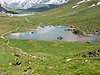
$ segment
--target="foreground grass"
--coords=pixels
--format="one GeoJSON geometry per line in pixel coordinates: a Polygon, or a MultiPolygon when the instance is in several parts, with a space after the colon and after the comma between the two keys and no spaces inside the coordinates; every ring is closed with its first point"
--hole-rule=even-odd
{"type": "Polygon", "coordinates": [[[52,55],[52,54],[56,56],[61,56],[72,57],[74,55],[79,53],[83,51],[83,52],[88,51],[98,50],[100,48],[99,45],[99,44],[86,43],[82,43],[76,42],[77,43],[63,42],[55,42],[41,41],[26,40],[20,40],[10,39],[10,44],[12,47],[16,47],[20,48],[26,52],[35,53],[33,52],[47,53],[48,55],[52,55]]]}
{"type": "MultiPolygon", "coordinates": [[[[9,75],[7,74],[14,75],[22,75],[26,74],[31,75],[99,75],[100,73],[100,57],[84,58],[81,57],[81,55],[89,52],[92,51],[100,50],[100,44],[85,43],[73,42],[75,43],[69,42],[60,42],[40,41],[25,40],[5,39],[1,39],[0,37],[0,74],[3,75],[9,75]],[[9,40],[9,45],[5,44],[7,43],[7,40],[9,40]],[[22,63],[19,65],[15,63],[20,62],[22,63]],[[22,51],[20,50],[21,48],[22,50],[22,51]],[[11,47],[8,46],[10,45],[11,47]]],[[[5,33],[11,31],[15,30],[16,28],[20,27],[20,28],[17,32],[29,31],[39,25],[72,25],[78,28],[79,29],[89,32],[93,32],[97,30],[100,30],[100,16],[100,12],[99,8],[100,6],[98,6],[91,8],[86,8],[94,2],[94,0],[91,1],[93,2],[89,2],[85,4],[81,4],[78,8],[72,9],[71,7],[75,5],[75,3],[81,0],[70,0],[70,1],[67,5],[65,4],[63,5],[59,8],[44,12],[40,14],[32,16],[24,17],[9,17],[0,15],[0,36],[5,33]],[[28,23],[26,20],[27,17],[28,23]]],[[[97,2],[100,0],[95,0],[97,2]]]]}
{"type": "Polygon", "coordinates": [[[99,57],[89,58],[83,58],[78,54],[81,54],[86,53],[90,51],[94,51],[100,49],[100,48],[99,44],[81,43],[77,43],[63,42],[59,42],[41,41],[23,40],[8,39],[10,40],[10,46],[14,47],[12,48],[14,49],[10,49],[8,48],[4,45],[2,50],[0,50],[0,68],[1,66],[0,73],[3,74],[20,75],[24,74],[35,75],[68,75],[99,75],[100,71],[99,68],[100,70],[100,61],[99,57]],[[21,53],[18,49],[14,48],[15,47],[20,48],[25,52],[29,54],[29,55],[21,53]],[[13,64],[17,62],[21,62],[21,66],[13,64]],[[12,53],[19,55],[19,57],[12,55],[12,53]],[[31,55],[32,56],[34,57],[32,59],[31,55]],[[11,65],[8,63],[12,63],[11,65]],[[31,56],[29,56],[30,54],[31,56]],[[80,56],[77,56],[78,55],[80,56]],[[29,63],[30,62],[32,63],[29,63]],[[29,68],[31,69],[28,69],[29,68]]]}

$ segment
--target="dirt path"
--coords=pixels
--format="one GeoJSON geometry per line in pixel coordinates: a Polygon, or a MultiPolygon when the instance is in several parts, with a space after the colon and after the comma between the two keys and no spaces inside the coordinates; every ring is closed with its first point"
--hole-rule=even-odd
{"type": "Polygon", "coordinates": [[[7,42],[3,44],[6,44],[9,48],[13,49],[14,48],[9,45],[9,40],[4,37],[6,35],[13,32],[18,30],[19,28],[19,27],[15,29],[15,30],[7,32],[1,35],[2,40],[3,39],[8,41],[7,42]]]}
{"type": "Polygon", "coordinates": [[[40,57],[34,56],[23,51],[22,49],[15,47],[10,46],[9,43],[10,43],[8,39],[4,37],[6,35],[13,32],[19,30],[17,29],[21,29],[19,27],[15,29],[15,30],[7,32],[1,35],[2,40],[3,39],[8,41],[7,42],[3,44],[6,44],[10,49],[15,50],[13,49],[18,50],[19,50],[19,53],[26,56],[33,58],[38,58],[42,59],[40,57]]]}

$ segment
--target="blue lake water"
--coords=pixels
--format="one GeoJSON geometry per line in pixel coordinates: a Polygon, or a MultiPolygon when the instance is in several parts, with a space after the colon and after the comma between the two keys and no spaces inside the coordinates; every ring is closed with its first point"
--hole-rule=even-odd
{"type": "Polygon", "coordinates": [[[100,37],[100,36],[97,36],[93,35],[89,37],[80,38],[79,36],[74,34],[70,31],[67,30],[72,28],[65,26],[38,26],[37,29],[33,30],[34,31],[29,31],[21,33],[12,33],[5,36],[5,37],[9,38],[22,39],[27,39],[38,40],[42,40],[57,41],[69,41],[73,42],[78,41],[82,41],[95,42],[97,38],[98,40],[100,37]],[[59,37],[64,37],[61,39],[56,39],[59,37]]]}

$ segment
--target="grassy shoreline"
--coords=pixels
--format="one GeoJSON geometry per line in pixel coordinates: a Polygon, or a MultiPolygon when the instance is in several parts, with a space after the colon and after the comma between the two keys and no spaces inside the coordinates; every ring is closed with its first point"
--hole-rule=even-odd
{"type": "MultiPolygon", "coordinates": [[[[4,39],[0,37],[0,74],[3,75],[9,75],[7,74],[14,75],[99,75],[100,73],[100,54],[99,56],[87,57],[82,57],[83,54],[87,54],[87,55],[92,52],[97,52],[95,51],[100,50],[100,44],[89,43],[83,42],[61,42],[53,41],[55,42],[49,41],[40,41],[26,40],[8,39],[9,38],[4,39]]],[[[7,32],[12,31],[17,32],[21,32],[28,31],[37,27],[37,26],[44,25],[57,25],[72,26],[79,30],[86,31],[84,32],[91,33],[95,33],[95,32],[100,30],[100,11],[99,9],[100,5],[96,6],[92,8],[86,8],[89,6],[94,2],[98,2],[100,0],[92,0],[89,2],[81,4],[80,6],[74,9],[72,9],[72,6],[76,5],[74,4],[76,3],[80,1],[81,0],[69,0],[71,1],[67,4],[62,5],[60,8],[54,9],[49,10],[39,14],[23,17],[14,17],[4,16],[0,15],[0,36],[1,36],[7,32]],[[15,31],[14,30],[19,27],[19,30],[15,31]],[[25,20],[27,19],[28,21],[25,20]]]]}

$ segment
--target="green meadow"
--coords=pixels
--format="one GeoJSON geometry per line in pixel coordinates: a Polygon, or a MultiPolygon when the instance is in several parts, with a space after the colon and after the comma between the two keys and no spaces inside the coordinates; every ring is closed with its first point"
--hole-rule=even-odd
{"type": "MultiPolygon", "coordinates": [[[[99,49],[100,51],[100,43],[96,44],[95,43],[83,42],[68,42],[48,41],[44,41],[22,40],[15,39],[3,38],[1,37],[0,40],[0,75],[100,75],[100,52],[99,55],[91,56],[89,56],[89,53],[92,52],[97,52],[99,49]],[[82,57],[82,55],[87,55],[86,57],[82,57]]],[[[37,13],[33,15],[24,17],[12,17],[0,15],[0,36],[1,36],[4,34],[10,32],[20,32],[29,31],[38,26],[43,25],[58,25],[73,26],[78,29],[83,31],[91,33],[95,33],[96,31],[100,31],[100,5],[89,8],[87,7],[94,3],[99,2],[99,0],[92,0],[89,2],[84,3],[80,4],[77,8],[72,9],[72,8],[76,3],[80,1],[81,0],[68,0],[70,1],[66,4],[61,5],[60,7],[55,9],[51,9],[41,13],[37,13]],[[19,28],[17,31],[16,29],[19,27],[19,28]],[[27,17],[27,21],[26,19],[27,17]]],[[[99,42],[100,40],[96,40],[99,42]]]]}

